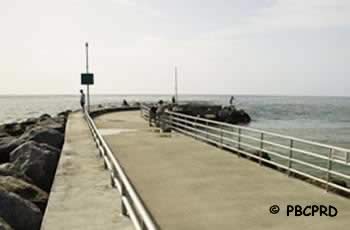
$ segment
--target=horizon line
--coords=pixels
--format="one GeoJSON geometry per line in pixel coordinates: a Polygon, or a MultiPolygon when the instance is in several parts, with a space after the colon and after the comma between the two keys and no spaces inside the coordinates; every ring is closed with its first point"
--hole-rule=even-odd
{"type": "MultiPolygon", "coordinates": [[[[182,93],[184,94],[177,94],[180,96],[246,96],[277,97],[342,97],[346,98],[350,96],[342,95],[305,95],[299,94],[301,95],[279,94],[230,94],[226,93],[222,94],[213,93],[207,94],[200,93],[196,94],[182,93]]],[[[174,96],[174,94],[168,93],[133,93],[129,94],[123,93],[93,93],[95,94],[90,94],[90,96],[140,96],[174,96]]],[[[67,93],[59,94],[61,93],[55,94],[20,94],[14,93],[16,94],[1,94],[0,92],[0,97],[12,97],[19,96],[17,97],[26,96],[71,96],[80,95],[78,94],[73,94],[67,93]]]]}

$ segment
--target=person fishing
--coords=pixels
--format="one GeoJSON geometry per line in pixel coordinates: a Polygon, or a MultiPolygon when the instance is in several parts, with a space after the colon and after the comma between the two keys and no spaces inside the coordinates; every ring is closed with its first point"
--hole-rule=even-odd
{"type": "Polygon", "coordinates": [[[164,127],[164,123],[163,118],[164,120],[164,115],[166,107],[164,104],[163,100],[161,100],[158,102],[158,106],[156,112],[156,126],[161,128],[162,130],[164,127]]]}
{"type": "Polygon", "coordinates": [[[80,104],[82,108],[82,111],[85,112],[85,95],[83,90],[81,88],[80,92],[81,96],[80,94],[80,104]]]}
{"type": "Polygon", "coordinates": [[[149,114],[149,126],[151,127],[154,125],[152,124],[153,122],[156,123],[156,116],[157,106],[153,105],[150,107],[149,114]]]}
{"type": "Polygon", "coordinates": [[[127,107],[129,107],[129,104],[126,100],[125,98],[122,103],[122,106],[127,107]]]}
{"type": "Polygon", "coordinates": [[[233,105],[234,97],[235,96],[231,96],[230,100],[229,101],[230,105],[232,106],[233,105]]]}

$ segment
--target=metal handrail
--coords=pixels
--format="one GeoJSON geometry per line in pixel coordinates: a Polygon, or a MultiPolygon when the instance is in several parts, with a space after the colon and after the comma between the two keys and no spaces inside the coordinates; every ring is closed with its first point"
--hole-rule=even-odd
{"type": "Polygon", "coordinates": [[[170,111],[165,112],[170,115],[174,115],[187,118],[198,120],[205,122],[209,122],[210,123],[228,127],[240,129],[257,133],[263,133],[268,135],[287,139],[296,141],[302,143],[313,145],[326,148],[331,148],[340,151],[350,153],[350,149],[342,148],[343,147],[334,146],[316,142],[290,136],[286,135],[279,134],[267,131],[257,129],[253,128],[236,125],[216,121],[203,118],[197,117],[192,116],[179,113],[172,112],[170,111]]]}
{"type": "MultiPolygon", "coordinates": [[[[350,149],[343,148],[335,146],[319,143],[298,138],[280,134],[270,132],[252,128],[236,125],[211,120],[198,117],[191,116],[183,114],[167,111],[166,113],[169,115],[177,116],[195,120],[218,125],[228,127],[239,129],[256,133],[260,134],[263,133],[266,135],[277,137],[287,140],[292,140],[296,142],[307,144],[314,146],[330,149],[336,150],[344,153],[344,161],[336,160],[334,160],[338,163],[343,164],[350,165],[350,149]]],[[[243,133],[240,137],[244,137],[243,133]]],[[[233,133],[233,135],[238,135],[234,133],[233,133]]],[[[249,138],[253,138],[255,137],[251,137],[249,138]]]]}
{"type": "Polygon", "coordinates": [[[96,127],[95,123],[86,111],[85,115],[88,125],[98,148],[101,156],[104,160],[105,168],[109,170],[111,174],[111,182],[113,186],[117,188],[121,195],[121,199],[122,215],[129,216],[134,225],[136,229],[141,230],[155,230],[159,229],[149,213],[132,185],[123,169],[120,164],[118,160],[117,160],[104,139],[96,127]]]}
{"type": "MultiPolygon", "coordinates": [[[[350,194],[350,189],[336,184],[332,180],[331,175],[339,177],[345,180],[350,180],[350,176],[333,168],[335,162],[341,165],[350,171],[350,150],[347,149],[306,140],[247,127],[220,122],[170,111],[166,111],[166,117],[165,122],[174,130],[204,141],[209,142],[255,159],[261,163],[263,162],[286,170],[288,174],[295,173],[319,182],[326,185],[327,192],[330,186],[350,194]],[[326,178],[320,176],[316,176],[302,170],[302,171],[292,167],[294,163],[316,170],[321,173],[326,173],[326,178]],[[311,151],[306,148],[296,147],[294,143],[301,143],[313,148],[325,148],[330,153],[326,155],[311,151]],[[311,158],[326,161],[328,167],[322,167],[314,162],[307,161],[296,157],[294,153],[311,158]],[[263,158],[263,153],[266,153],[285,161],[288,161],[287,165],[282,164],[277,161],[263,158]],[[288,141],[288,145],[282,144],[270,139],[276,136],[283,141],[288,141]],[[339,151],[343,154],[341,158],[335,155],[335,151],[339,151]],[[288,154],[276,150],[276,149],[290,152],[288,154]],[[274,146],[273,150],[267,148],[266,146],[274,146]],[[257,145],[253,145],[252,142],[257,143],[257,145]],[[247,143],[248,138],[251,141],[247,143]]],[[[147,119],[149,116],[149,107],[146,105],[141,105],[141,115],[147,119]]]]}

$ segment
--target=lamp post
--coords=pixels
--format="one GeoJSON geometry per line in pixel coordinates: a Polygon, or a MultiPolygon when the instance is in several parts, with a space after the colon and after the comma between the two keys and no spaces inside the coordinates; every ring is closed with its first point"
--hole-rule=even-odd
{"type": "Polygon", "coordinates": [[[89,86],[94,84],[94,75],[93,73],[89,73],[89,62],[88,49],[88,44],[86,41],[85,45],[86,51],[86,73],[82,73],[81,76],[81,84],[87,86],[87,111],[90,112],[90,99],[89,86]]]}
{"type": "Polygon", "coordinates": [[[177,104],[178,102],[178,74],[176,65],[174,70],[175,78],[175,100],[177,104]]]}
{"type": "MultiPolygon", "coordinates": [[[[86,71],[87,75],[89,73],[88,68],[89,67],[88,64],[89,66],[88,59],[88,44],[86,41],[85,45],[86,49],[86,71]]],[[[89,88],[89,84],[87,84],[87,102],[88,112],[90,112],[90,99],[89,88]]]]}

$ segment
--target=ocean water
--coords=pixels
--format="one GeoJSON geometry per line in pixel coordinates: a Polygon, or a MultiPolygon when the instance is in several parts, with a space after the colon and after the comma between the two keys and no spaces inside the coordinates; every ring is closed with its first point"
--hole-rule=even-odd
{"type": "MultiPolygon", "coordinates": [[[[235,102],[236,107],[244,109],[249,113],[253,120],[249,125],[251,127],[266,130],[319,142],[343,147],[350,148],[350,97],[319,97],[257,96],[235,95],[235,102]]],[[[44,95],[40,96],[0,96],[0,123],[18,121],[29,117],[38,116],[44,113],[55,114],[64,110],[69,109],[74,110],[79,108],[79,95],[71,95],[61,96],[55,95],[44,95]]],[[[108,103],[118,105],[125,98],[129,103],[136,102],[143,102],[158,101],[159,99],[170,100],[171,95],[92,95],[91,100],[91,105],[103,104],[108,103]]],[[[216,103],[227,105],[231,95],[180,95],[179,99],[183,101],[205,101],[211,103],[216,103]]]]}

